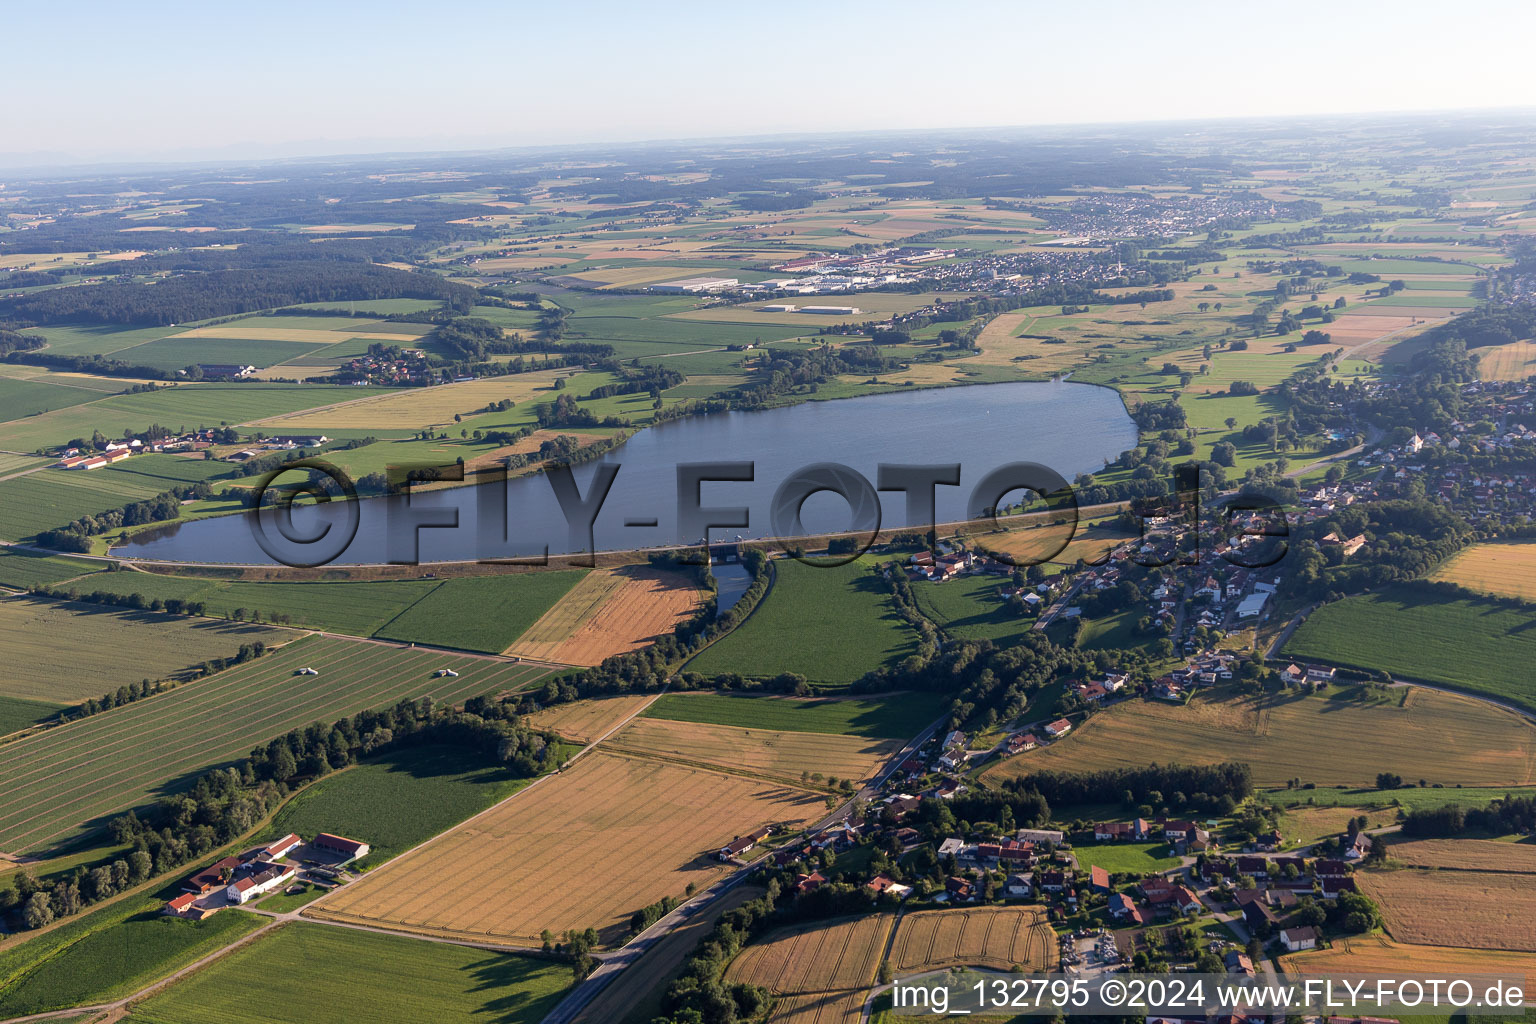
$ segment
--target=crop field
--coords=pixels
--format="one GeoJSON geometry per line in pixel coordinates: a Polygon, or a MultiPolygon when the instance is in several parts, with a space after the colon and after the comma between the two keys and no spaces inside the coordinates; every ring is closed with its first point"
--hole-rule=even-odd
{"type": "Polygon", "coordinates": [[[871,777],[902,744],[896,740],[879,740],[799,732],[784,732],[637,718],[609,741],[613,748],[791,781],[807,772],[861,782],[871,777]]]}
{"type": "Polygon", "coordinates": [[[245,755],[255,746],[290,729],[414,697],[428,696],[447,702],[527,684],[545,674],[539,667],[315,636],[296,641],[278,651],[193,684],[23,739],[0,750],[0,851],[19,854],[53,849],[101,824],[109,817],[190,784],[202,770],[245,755]],[[434,678],[439,667],[459,671],[458,678],[434,678]],[[295,674],[305,666],[318,668],[319,676],[295,674]]]}
{"type": "Polygon", "coordinates": [[[164,917],[158,900],[103,927],[91,929],[0,988],[0,1014],[7,1018],[125,997],[152,982],[222,948],[268,923],[264,918],[239,910],[229,910],[196,922],[164,917]]]}
{"type": "Polygon", "coordinates": [[[1536,952],[1536,889],[1528,875],[1475,871],[1407,869],[1358,873],[1357,879],[1362,891],[1382,906],[1388,932],[1399,941],[1428,945],[1503,949],[1536,952]]]}
{"type": "Polygon", "coordinates": [[[1047,922],[1045,908],[1032,906],[997,906],[914,912],[905,916],[900,922],[890,956],[892,968],[905,973],[957,966],[991,967],[999,970],[1042,971],[1052,968],[1057,952],[1055,933],[1047,922]]]}
{"type": "Polygon", "coordinates": [[[1480,357],[1478,368],[1479,375],[1483,380],[1523,381],[1536,373],[1536,341],[1517,341],[1503,345],[1477,348],[1472,352],[1480,357]]]}
{"type": "Polygon", "coordinates": [[[0,695],[0,737],[21,730],[53,717],[63,708],[62,704],[43,702],[0,695]]]}
{"type": "Polygon", "coordinates": [[[1032,628],[1035,621],[1014,610],[996,593],[1008,583],[1005,578],[987,575],[963,577],[942,582],[916,580],[911,585],[913,595],[921,611],[936,624],[958,637],[968,639],[986,639],[1005,646],[1018,643],[1032,628]]]}
{"type": "Polygon", "coordinates": [[[1286,657],[1313,658],[1339,665],[1388,671],[1407,679],[1453,686],[1509,699],[1536,708],[1536,679],[1509,672],[1509,666],[1530,664],[1536,657],[1536,614],[1507,607],[1493,599],[1449,598],[1423,587],[1409,584],[1386,587],[1368,595],[1351,597],[1316,609],[1293,635],[1283,653],[1286,657]]]}
{"type": "Polygon", "coordinates": [[[345,401],[355,401],[386,392],[380,388],[320,385],[195,383],[162,387],[150,392],[114,396],[0,425],[0,448],[25,451],[58,445],[77,437],[90,437],[94,428],[113,433],[128,429],[141,431],[156,422],[173,429],[241,423],[258,417],[288,414],[345,401]]]}
{"type": "Polygon", "coordinates": [[[598,739],[651,700],[649,695],[637,696],[621,696],[571,702],[552,706],[527,717],[525,721],[532,728],[548,731],[571,741],[585,745],[598,739]]]}
{"type": "Polygon", "coordinates": [[[500,653],[580,581],[586,570],[562,570],[447,579],[374,633],[379,637],[491,653],[500,653]]]}
{"type": "Polygon", "coordinates": [[[375,390],[372,395],[337,395],[332,404],[324,407],[312,405],[307,412],[288,414],[269,413],[256,424],[274,431],[330,430],[349,429],[408,430],[451,423],[455,414],[467,414],[497,401],[510,400],[521,407],[524,403],[554,400],[554,379],[569,375],[569,371],[548,370],[449,384],[425,388],[375,390]]]}
{"type": "Polygon", "coordinates": [[[98,573],[60,589],[85,593],[100,591],[126,595],[138,592],[147,600],[176,598],[206,603],[208,615],[229,617],[242,610],[247,618],[269,619],[274,614],[288,615],[291,623],[366,638],[441,584],[427,580],[400,580],[357,582],[272,582],[220,580],[136,572],[98,573]]]}
{"type": "Polygon", "coordinates": [[[555,776],[550,777],[406,857],[398,858],[309,908],[309,915],[347,922],[383,925],[432,935],[536,945],[540,931],[597,928],[606,944],[623,936],[630,914],[669,895],[681,896],[689,882],[702,888],[726,870],[711,854],[733,838],[770,822],[797,829],[825,812],[820,794],[681,765],[595,752],[555,776]]]}
{"type": "Polygon", "coordinates": [[[1518,543],[1484,543],[1471,545],[1444,562],[1430,577],[1434,580],[1451,582],[1467,588],[1502,597],[1512,597],[1536,603],[1536,543],[1518,543]]]}
{"type": "Polygon", "coordinates": [[[570,968],[558,963],[400,937],[298,922],[276,928],[134,1007],[131,1019],[149,1024],[345,1024],[362,1019],[377,1024],[419,1024],[424,1021],[494,1020],[503,1024],[536,1024],[559,1003],[571,981],[570,968]]]}
{"type": "Polygon", "coordinates": [[[691,616],[702,595],[698,587],[683,573],[632,566],[612,570],[595,570],[587,574],[506,650],[508,654],[580,666],[594,666],[609,657],[645,647],[691,616]]]}
{"type": "Polygon", "coordinates": [[[1416,867],[1458,869],[1462,870],[1536,874],[1536,846],[1522,842],[1515,843],[1473,839],[1421,839],[1397,841],[1389,843],[1388,855],[1392,860],[1416,867]]]}
{"type": "Polygon", "coordinates": [[[983,773],[993,783],[1043,769],[1078,772],[1169,763],[1204,764],[1232,761],[1249,763],[1258,785],[1283,785],[1288,778],[1321,784],[1370,785],[1379,771],[1450,786],[1524,785],[1536,781],[1536,729],[1517,716],[1472,699],[1435,691],[1409,690],[1403,703],[1368,703],[1351,699],[1349,695],[1265,698],[1200,696],[1184,707],[1149,701],[1131,701],[1092,717],[1057,744],[1006,759],[983,773]],[[1349,758],[1318,759],[1312,752],[1318,749],[1357,749],[1361,737],[1370,737],[1370,746],[1349,758]]]}
{"type": "Polygon", "coordinates": [[[553,653],[574,635],[596,612],[605,600],[624,586],[624,579],[614,570],[596,569],[584,574],[506,650],[506,654],[554,661],[553,653]]]}
{"type": "Polygon", "coordinates": [[[747,621],[688,663],[688,670],[708,675],[734,672],[749,676],[766,677],[795,671],[814,683],[836,686],[852,683],[872,668],[899,661],[916,650],[916,634],[897,615],[882,581],[866,566],[856,561],[837,568],[815,568],[787,558],[775,561],[776,582],[747,621]]]}
{"type": "Polygon", "coordinates": [[[527,780],[509,776],[503,768],[454,748],[429,746],[406,748],[324,777],[304,790],[278,812],[270,828],[273,837],[292,832],[307,836],[323,831],[366,838],[372,849],[362,866],[377,865],[480,812],[526,785],[527,780]]]}
{"type": "Polygon", "coordinates": [[[694,914],[645,951],[643,955],[611,981],[574,1017],[574,1024],[649,1024],[660,1014],[662,997],[666,986],[678,973],[701,940],[708,935],[724,914],[762,896],[765,890],[751,883],[733,887],[723,896],[713,901],[701,912],[694,914]]]}
{"type": "Polygon", "coordinates": [[[892,925],[891,914],[878,914],[779,930],[746,947],[729,966],[724,977],[730,983],[745,983],[766,987],[778,995],[767,1024],[858,1024],[864,1000],[874,982],[892,925]]]}
{"type": "Polygon", "coordinates": [[[234,656],[242,644],[260,641],[270,645],[284,643],[300,635],[290,631],[241,623],[230,623],[143,611],[122,611],[103,606],[62,602],[40,598],[19,597],[0,600],[0,648],[6,652],[6,667],[0,673],[0,695],[68,705],[107,693],[132,682],[173,678],[206,659],[234,656]],[[60,671],[61,637],[68,650],[68,671],[60,671]],[[132,659],[122,656],[131,649],[132,659]]]}
{"type": "Polygon", "coordinates": [[[174,486],[174,482],[141,474],[122,473],[112,474],[107,468],[90,471],[72,471],[50,468],[0,482],[0,539],[17,540],[32,536],[44,530],[60,527],[84,515],[94,515],[158,495],[174,486]]]}
{"type": "Polygon", "coordinates": [[[8,548],[0,548],[0,586],[24,589],[41,585],[57,583],[102,570],[102,563],[8,548]]]}
{"type": "Polygon", "coordinates": [[[280,364],[311,353],[319,346],[309,343],[261,338],[230,338],[178,336],[156,340],[115,354],[118,358],[168,371],[181,369],[199,363],[230,363],[255,365],[260,368],[280,364]]]}
{"type": "Polygon", "coordinates": [[[1470,948],[1410,944],[1375,934],[1352,936],[1335,942],[1331,948],[1282,956],[1281,963],[1284,973],[1305,976],[1346,974],[1446,978],[1485,974],[1525,976],[1528,983],[1536,979],[1536,958],[1528,954],[1470,948]]]}
{"type": "Polygon", "coordinates": [[[894,693],[877,698],[831,698],[811,699],[771,696],[750,696],[700,692],[662,695],[642,714],[646,718],[737,727],[905,740],[912,738],[939,716],[947,703],[943,695],[927,692],[894,693]]]}
{"type": "MultiPolygon", "coordinates": [[[[62,386],[34,379],[21,379],[9,377],[0,377],[0,418],[11,420],[33,416],[52,410],[68,407],[102,398],[101,392],[86,388],[62,386]]],[[[125,383],[119,390],[127,389],[125,383]]]]}

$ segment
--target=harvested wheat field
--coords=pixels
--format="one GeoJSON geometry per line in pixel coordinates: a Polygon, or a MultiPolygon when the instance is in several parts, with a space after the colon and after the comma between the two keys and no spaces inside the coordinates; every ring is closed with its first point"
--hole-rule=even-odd
{"type": "Polygon", "coordinates": [[[586,745],[593,742],[604,735],[625,719],[637,712],[654,699],[653,695],[621,696],[578,701],[552,706],[527,717],[525,721],[529,727],[551,732],[563,738],[586,745]]]}
{"type": "Polygon", "coordinates": [[[1536,952],[1536,887],[1527,875],[1472,871],[1404,869],[1358,873],[1356,878],[1363,892],[1382,906],[1388,932],[1399,941],[1421,944],[1536,952]]]}
{"type": "Polygon", "coordinates": [[[1411,866],[1523,874],[1536,874],[1536,845],[1471,839],[1422,839],[1389,842],[1388,854],[1391,859],[1411,866]]]}
{"type": "Polygon", "coordinates": [[[1234,761],[1250,764],[1256,785],[1283,785],[1291,777],[1320,784],[1371,785],[1380,770],[1447,785],[1489,786],[1527,785],[1536,780],[1536,729],[1520,717],[1466,697],[1416,688],[1375,703],[1355,699],[1356,691],[1340,691],[1336,695],[1243,697],[1223,689],[1200,695],[1187,706],[1133,700],[1094,716],[1058,743],[1006,759],[982,774],[990,784],[1042,770],[1081,772],[1169,763],[1206,764],[1234,761]],[[1316,758],[1316,749],[1352,749],[1363,736],[1371,738],[1370,758],[1316,758]]]}
{"type": "Polygon", "coordinates": [[[1519,598],[1528,601],[1536,601],[1536,543],[1482,543],[1469,546],[1442,564],[1431,576],[1433,580],[1450,582],[1474,590],[1498,596],[1519,598]]]}
{"type": "Polygon", "coordinates": [[[1338,940],[1328,949],[1283,956],[1280,960],[1282,970],[1289,975],[1312,976],[1338,974],[1356,974],[1427,978],[1449,978],[1477,974],[1511,975],[1525,977],[1527,990],[1536,979],[1536,956],[1516,952],[1406,944],[1378,935],[1364,935],[1338,940]]]}
{"type": "Polygon", "coordinates": [[[703,593],[685,573],[638,566],[628,566],[591,572],[527,630],[506,652],[511,655],[585,667],[599,664],[607,658],[645,647],[687,619],[697,607],[703,593]]]}
{"type": "Polygon", "coordinates": [[[1518,341],[1507,344],[1475,349],[1473,354],[1479,356],[1478,372],[1481,379],[1500,381],[1524,381],[1536,373],[1536,341],[1518,341]]]}
{"type": "Polygon", "coordinates": [[[684,761],[724,767],[792,781],[807,772],[862,782],[870,777],[902,745],[902,741],[802,732],[787,732],[642,718],[630,723],[610,741],[613,748],[684,761]]]}
{"type": "Polygon", "coordinates": [[[541,931],[597,928],[605,945],[623,938],[630,914],[667,896],[681,896],[688,885],[706,886],[727,869],[711,855],[731,839],[769,823],[797,829],[825,813],[821,794],[702,769],[596,751],[559,774],[546,779],[408,855],[395,860],[312,906],[307,914],[325,919],[376,925],[432,935],[537,946],[541,931]]]}
{"type": "Polygon", "coordinates": [[[893,920],[891,914],[878,914],[780,930],[745,948],[727,969],[725,977],[729,983],[747,983],[766,987],[778,995],[767,1024],[858,1024],[864,1001],[875,980],[893,920]]]}
{"type": "Polygon", "coordinates": [[[1043,971],[1051,968],[1056,950],[1055,932],[1047,922],[1045,908],[1029,906],[991,906],[918,912],[906,915],[901,921],[890,954],[891,966],[901,973],[959,966],[989,967],[999,970],[1043,971]]]}

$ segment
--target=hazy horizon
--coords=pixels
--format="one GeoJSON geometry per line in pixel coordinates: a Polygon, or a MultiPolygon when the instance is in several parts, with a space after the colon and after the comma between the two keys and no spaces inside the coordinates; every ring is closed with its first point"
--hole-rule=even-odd
{"type": "Polygon", "coordinates": [[[101,2],[7,13],[11,39],[33,41],[8,52],[13,81],[48,81],[42,101],[0,115],[0,168],[281,159],[877,132],[992,131],[1022,128],[1522,110],[1536,106],[1536,80],[1527,72],[1522,43],[1536,35],[1536,6],[1510,2],[1479,6],[1476,19],[1451,20],[1427,1],[1399,4],[1386,19],[1374,4],[1330,10],[1327,21],[1295,26],[1268,12],[1204,1],[1149,16],[1124,1],[1073,12],[1040,3],[974,2],[935,13],[911,2],[820,5],[788,0],[773,17],[688,2],[644,10],[601,1],[574,8],[507,8],[477,0],[454,7],[452,19],[422,20],[417,7],[386,1],[363,10],[317,9],[284,0],[236,14],[173,0],[126,7],[101,2]],[[69,38],[66,57],[45,41],[69,38]]]}

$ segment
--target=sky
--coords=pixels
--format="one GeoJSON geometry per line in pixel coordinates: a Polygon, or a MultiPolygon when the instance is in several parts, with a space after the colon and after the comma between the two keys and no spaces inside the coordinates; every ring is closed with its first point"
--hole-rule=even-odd
{"type": "Polygon", "coordinates": [[[22,89],[0,108],[0,165],[146,160],[232,159],[881,130],[965,128],[1536,106],[1529,46],[1536,33],[1536,2],[1503,0],[1460,5],[1434,0],[1275,5],[1238,0],[1163,3],[957,0],[945,3],[780,0],[762,4],[678,2],[351,2],[264,0],[257,4],[81,0],[67,4],[8,4],[1,10],[7,82],[22,89]]]}

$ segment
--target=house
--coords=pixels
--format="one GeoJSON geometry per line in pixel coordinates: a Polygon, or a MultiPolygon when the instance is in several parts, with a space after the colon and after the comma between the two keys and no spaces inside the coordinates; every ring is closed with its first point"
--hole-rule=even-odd
{"type": "Polygon", "coordinates": [[[1339,878],[1346,877],[1350,872],[1349,865],[1342,860],[1334,859],[1320,859],[1314,862],[1314,874],[1318,879],[1339,878]]]}
{"type": "Polygon", "coordinates": [[[1236,864],[1239,874],[1251,876],[1255,878],[1267,878],[1269,873],[1268,868],[1268,863],[1263,857],[1244,856],[1236,858],[1236,864]]]}
{"type": "Polygon", "coordinates": [[[164,914],[195,920],[201,920],[212,912],[198,903],[199,895],[194,893],[184,893],[167,902],[164,910],[164,914]]]}
{"type": "Polygon", "coordinates": [[[963,840],[957,837],[951,837],[942,841],[938,848],[938,855],[941,859],[946,856],[952,855],[958,858],[964,855],[965,845],[963,840]]]}
{"type": "Polygon", "coordinates": [[[1343,856],[1346,861],[1362,859],[1372,851],[1373,843],[1369,836],[1362,832],[1356,835],[1346,848],[1343,856]]]}
{"type": "Polygon", "coordinates": [[[759,842],[769,834],[767,828],[760,828],[746,835],[736,837],[717,851],[717,858],[722,861],[730,861],[753,849],[759,842]]]}
{"type": "Polygon", "coordinates": [[[904,897],[912,891],[911,887],[898,883],[884,875],[878,875],[864,886],[878,896],[887,894],[897,898],[904,897]]]}
{"type": "Polygon", "coordinates": [[[1013,874],[1008,876],[1004,889],[1005,896],[1012,897],[1028,897],[1032,895],[1033,889],[1033,877],[1029,874],[1013,874]]]}
{"type": "Polygon", "coordinates": [[[1178,884],[1173,891],[1173,895],[1170,901],[1180,912],[1197,913],[1203,909],[1200,899],[1195,892],[1186,886],[1178,884]]]}
{"type": "Polygon", "coordinates": [[[1303,927],[1289,928],[1281,930],[1280,937],[1282,943],[1288,951],[1293,952],[1317,948],[1319,933],[1315,927],[1305,926],[1303,927]]]}
{"type": "Polygon", "coordinates": [[[1111,917],[1117,919],[1123,919],[1131,923],[1139,925],[1145,923],[1145,918],[1130,897],[1123,893],[1113,893],[1109,899],[1108,909],[1111,917]]]}
{"type": "Polygon", "coordinates": [[[1096,892],[1106,893],[1111,891],[1110,874],[1102,867],[1096,865],[1090,867],[1090,888],[1096,892]]]}
{"type": "Polygon", "coordinates": [[[1358,892],[1358,885],[1353,877],[1329,877],[1321,880],[1321,892],[1323,897],[1327,899],[1334,899],[1344,892],[1358,892]]]}
{"type": "Polygon", "coordinates": [[[798,875],[795,887],[797,892],[803,894],[814,891],[828,880],[818,870],[811,873],[798,875]]]}
{"type": "Polygon", "coordinates": [[[1251,899],[1240,904],[1244,920],[1249,928],[1256,928],[1261,925],[1274,923],[1275,917],[1267,904],[1257,899],[1251,899]]]}
{"type": "Polygon", "coordinates": [[[970,900],[974,898],[974,885],[966,879],[951,876],[946,883],[946,890],[950,897],[958,901],[963,900],[970,900]]]}
{"type": "Polygon", "coordinates": [[[1168,821],[1163,824],[1163,832],[1166,839],[1173,841],[1181,841],[1187,839],[1199,828],[1195,823],[1187,821],[1168,821]]]}
{"type": "Polygon", "coordinates": [[[1168,902],[1173,898],[1173,891],[1178,884],[1162,876],[1153,876],[1142,880],[1136,884],[1149,903],[1158,904],[1168,902]]]}
{"type": "Polygon", "coordinates": [[[1048,892],[1061,892],[1067,887],[1066,873],[1059,871],[1042,872],[1038,877],[1040,890],[1048,892]]]}
{"type": "Polygon", "coordinates": [[[290,833],[262,848],[258,854],[262,859],[275,860],[282,858],[302,843],[302,839],[296,834],[290,833]]]}
{"type": "Polygon", "coordinates": [[[1011,736],[1008,741],[1008,749],[1010,754],[1015,754],[1034,749],[1038,746],[1038,738],[1032,733],[1024,733],[1011,736]]]}
{"type": "Polygon", "coordinates": [[[1068,720],[1064,718],[1052,722],[1044,727],[1044,732],[1052,739],[1056,739],[1064,735],[1071,730],[1072,726],[1068,720]]]}
{"type": "Polygon", "coordinates": [[[340,855],[346,858],[339,863],[344,864],[365,856],[370,852],[371,848],[367,843],[328,833],[320,833],[310,845],[315,848],[340,855]]]}
{"type": "Polygon", "coordinates": [[[1231,950],[1226,953],[1224,961],[1225,967],[1228,973],[1252,976],[1256,973],[1252,960],[1243,952],[1236,950],[1231,950]]]}

